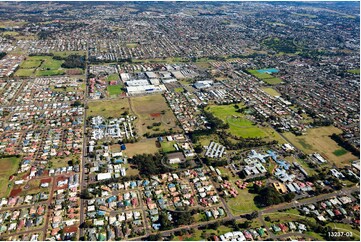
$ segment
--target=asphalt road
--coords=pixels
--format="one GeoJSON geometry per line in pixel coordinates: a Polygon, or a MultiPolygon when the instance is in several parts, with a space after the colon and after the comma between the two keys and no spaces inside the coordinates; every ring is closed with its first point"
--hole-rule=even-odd
{"type": "MultiPolygon", "coordinates": [[[[84,175],[85,166],[87,142],[85,133],[86,131],[86,117],[87,109],[84,109],[83,130],[83,143],[82,156],[80,168],[80,192],[81,194],[85,188],[86,190],[85,173],[84,175]]],[[[85,200],[81,199],[80,200],[80,226],[85,220],[85,208],[84,206],[85,200]]],[[[85,66],[86,72],[85,81],[87,85],[89,71],[88,60],[89,51],[89,47],[87,45],[86,60],[86,68],[85,66]]],[[[87,103],[88,88],[86,84],[84,99],[84,106],[88,105],[87,104],[87,103]]],[[[84,235],[84,231],[81,227],[80,230],[79,237],[85,236],[84,235]]]]}

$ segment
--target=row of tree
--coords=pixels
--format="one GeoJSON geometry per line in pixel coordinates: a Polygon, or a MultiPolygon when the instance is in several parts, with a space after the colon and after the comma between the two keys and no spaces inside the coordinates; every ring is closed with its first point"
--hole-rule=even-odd
{"type": "Polygon", "coordinates": [[[75,55],[70,55],[64,58],[59,56],[55,56],[52,58],[59,60],[64,60],[64,62],[61,66],[61,67],[66,68],[76,68],[85,69],[85,56],[81,55],[73,54],[75,55]]]}
{"type": "Polygon", "coordinates": [[[351,152],[354,155],[358,157],[360,157],[360,150],[355,147],[352,145],[340,135],[338,135],[334,133],[330,137],[342,147],[347,150],[351,152]]]}

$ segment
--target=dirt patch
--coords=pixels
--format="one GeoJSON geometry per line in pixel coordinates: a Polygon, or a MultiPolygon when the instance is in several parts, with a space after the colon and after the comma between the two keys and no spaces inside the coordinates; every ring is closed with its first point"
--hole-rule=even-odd
{"type": "Polygon", "coordinates": [[[152,113],[149,115],[153,118],[159,117],[162,115],[159,113],[152,113]]]}
{"type": "Polygon", "coordinates": [[[41,183],[50,183],[51,182],[51,178],[45,178],[41,180],[41,183]]]}
{"type": "Polygon", "coordinates": [[[10,194],[10,197],[14,197],[19,195],[22,191],[22,189],[20,188],[16,188],[18,189],[13,189],[10,194]]]}
{"type": "Polygon", "coordinates": [[[77,232],[78,228],[77,226],[68,226],[70,227],[66,227],[63,229],[64,233],[73,233],[77,232]]]}

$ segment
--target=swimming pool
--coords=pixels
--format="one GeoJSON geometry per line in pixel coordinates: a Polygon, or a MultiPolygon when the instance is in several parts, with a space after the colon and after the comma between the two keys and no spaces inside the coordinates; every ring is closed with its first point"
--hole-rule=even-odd
{"type": "Polygon", "coordinates": [[[275,68],[266,68],[268,69],[263,69],[257,70],[257,72],[262,73],[277,73],[280,71],[275,68]]]}

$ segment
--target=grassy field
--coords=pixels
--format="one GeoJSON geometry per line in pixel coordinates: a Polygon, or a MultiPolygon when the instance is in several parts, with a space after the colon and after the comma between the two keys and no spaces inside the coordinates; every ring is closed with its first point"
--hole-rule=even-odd
{"type": "Polygon", "coordinates": [[[119,84],[120,85],[115,85],[109,86],[108,85],[107,90],[110,96],[114,95],[118,95],[122,93],[123,92],[121,88],[123,87],[123,86],[119,84]]]}
{"type": "Polygon", "coordinates": [[[18,69],[15,74],[15,76],[24,77],[28,77],[34,75],[35,69],[18,69]]]}
{"type": "Polygon", "coordinates": [[[205,237],[209,237],[212,234],[220,235],[233,231],[233,229],[225,226],[223,225],[222,225],[218,227],[217,230],[210,229],[202,230],[197,229],[193,234],[180,236],[176,236],[171,240],[174,241],[203,241],[207,238],[203,238],[202,235],[203,231],[205,233],[205,237]]]}
{"type": "Polygon", "coordinates": [[[263,81],[271,85],[275,85],[280,83],[283,81],[279,78],[274,77],[272,78],[263,79],[263,81]]]}
{"type": "Polygon", "coordinates": [[[270,222],[266,221],[266,224],[269,226],[273,224],[283,223],[287,222],[296,221],[303,219],[307,220],[313,223],[316,223],[316,220],[313,218],[300,215],[298,211],[293,209],[292,211],[279,212],[275,213],[267,213],[263,214],[264,217],[268,216],[271,220],[270,222]]]}
{"type": "Polygon", "coordinates": [[[246,70],[254,76],[263,81],[271,85],[275,85],[281,83],[282,81],[281,79],[274,77],[271,75],[267,73],[261,73],[256,70],[246,70]]]}
{"type": "Polygon", "coordinates": [[[126,111],[130,113],[131,113],[129,105],[128,100],[124,98],[125,99],[121,99],[102,101],[97,101],[89,102],[88,105],[89,108],[87,112],[88,116],[94,116],[99,115],[105,117],[119,117],[126,111]]]}
{"type": "Polygon", "coordinates": [[[332,153],[337,156],[341,156],[347,153],[348,152],[344,149],[343,148],[336,150],[332,153]]]}
{"type": "Polygon", "coordinates": [[[355,74],[359,75],[360,73],[360,69],[353,69],[346,71],[353,74],[355,74]]]}
{"type": "Polygon", "coordinates": [[[179,92],[177,93],[182,92],[185,90],[181,87],[177,88],[176,89],[175,87],[174,92],[179,92]]]}
{"type": "Polygon", "coordinates": [[[341,147],[334,141],[328,136],[332,135],[334,133],[338,134],[342,132],[341,130],[333,126],[324,127],[314,128],[307,131],[307,134],[300,136],[296,136],[289,132],[284,133],[284,136],[296,147],[304,152],[304,153],[309,154],[316,152],[321,154],[325,158],[329,161],[336,164],[337,166],[342,167],[349,164],[349,162],[358,159],[349,152],[347,152],[341,155],[337,152],[338,155],[333,154],[338,150],[341,150],[341,147]]]}
{"type": "Polygon", "coordinates": [[[212,140],[213,141],[218,142],[218,140],[219,140],[217,135],[215,134],[211,134],[213,135],[201,136],[199,138],[198,143],[202,145],[203,146],[208,146],[212,140]]]}
{"type": "Polygon", "coordinates": [[[126,176],[134,176],[139,175],[139,170],[132,166],[132,165],[128,163],[126,164],[122,164],[122,168],[123,166],[126,170],[126,176]]]}
{"type": "Polygon", "coordinates": [[[153,154],[157,152],[158,152],[159,149],[157,148],[156,143],[157,142],[156,138],[151,138],[153,139],[145,139],[140,141],[136,143],[130,143],[126,144],[126,150],[124,151],[127,155],[128,157],[132,157],[137,154],[142,154],[144,153],[149,154],[153,154]]]}
{"type": "Polygon", "coordinates": [[[175,146],[174,148],[174,144],[176,144],[176,142],[174,141],[169,142],[165,141],[164,141],[160,143],[161,145],[162,150],[164,153],[168,153],[176,151],[175,146]]]}
{"type": "Polygon", "coordinates": [[[85,51],[53,51],[55,52],[50,52],[57,56],[64,57],[66,57],[70,55],[85,55],[85,51]]]}
{"type": "Polygon", "coordinates": [[[50,161],[52,164],[51,168],[58,168],[65,167],[69,166],[68,161],[73,160],[75,162],[78,157],[76,156],[78,155],[71,155],[69,156],[64,157],[66,158],[55,157],[51,158],[50,161]]]}
{"type": "Polygon", "coordinates": [[[41,65],[41,61],[39,60],[26,60],[21,64],[20,68],[25,69],[37,68],[38,67],[41,65]]]}
{"type": "Polygon", "coordinates": [[[269,87],[262,87],[261,89],[267,93],[272,96],[281,96],[281,94],[274,89],[269,87]]]}
{"type": "Polygon", "coordinates": [[[19,165],[21,159],[16,157],[7,157],[9,158],[4,158],[0,159],[1,168],[0,175],[0,198],[8,196],[10,190],[8,186],[10,184],[9,179],[10,176],[18,171],[19,165]]]}
{"type": "Polygon", "coordinates": [[[240,179],[236,176],[233,176],[232,172],[227,168],[223,167],[218,167],[218,168],[221,172],[222,176],[228,176],[229,181],[232,185],[239,193],[236,198],[227,198],[226,200],[226,204],[227,202],[229,208],[233,215],[237,215],[236,216],[241,214],[248,213],[259,210],[259,208],[255,205],[254,200],[254,196],[255,198],[256,194],[249,193],[247,188],[245,189],[241,189],[236,186],[235,182],[240,179]]]}
{"type": "Polygon", "coordinates": [[[172,64],[176,63],[187,62],[187,59],[180,57],[168,57],[166,58],[161,58],[143,59],[132,59],[132,63],[163,63],[172,64]]]}
{"type": "Polygon", "coordinates": [[[317,18],[317,16],[315,15],[308,14],[296,13],[292,13],[292,15],[294,15],[302,17],[313,18],[317,18]]]}
{"type": "Polygon", "coordinates": [[[356,240],[356,241],[360,241],[360,231],[357,229],[353,229],[350,224],[336,223],[330,223],[327,225],[338,231],[343,232],[352,232],[353,235],[356,240]]]}
{"type": "Polygon", "coordinates": [[[233,185],[237,190],[239,193],[237,197],[233,198],[229,198],[227,199],[227,203],[233,215],[238,215],[246,213],[248,213],[259,210],[259,208],[255,205],[254,201],[254,197],[257,195],[248,192],[248,189],[244,189],[242,190],[237,187],[233,183],[233,185]]]}
{"type": "Polygon", "coordinates": [[[46,76],[61,75],[65,73],[65,72],[61,67],[61,66],[64,61],[60,60],[56,60],[51,56],[29,56],[21,65],[19,70],[15,73],[15,76],[33,76],[35,73],[35,76],[46,76]]]}
{"type": "Polygon", "coordinates": [[[35,76],[50,76],[63,75],[64,73],[64,71],[62,70],[40,70],[38,69],[35,74],[37,75],[35,76]]]}
{"type": "MultiPolygon", "coordinates": [[[[253,138],[258,137],[275,140],[279,141],[280,143],[284,143],[284,141],[280,135],[270,127],[263,127],[253,124],[253,122],[247,119],[244,114],[236,112],[236,109],[233,104],[230,105],[214,105],[208,106],[205,110],[210,112],[214,115],[219,118],[224,122],[229,123],[229,129],[228,129],[230,133],[240,137],[249,138],[253,138]]],[[[238,104],[239,108],[243,106],[242,104],[238,104]]]]}
{"type": "Polygon", "coordinates": [[[138,44],[136,43],[130,43],[126,44],[126,47],[130,48],[134,48],[138,46],[138,44]]]}
{"type": "Polygon", "coordinates": [[[135,113],[139,119],[136,123],[137,128],[142,136],[143,135],[148,132],[151,134],[158,133],[171,130],[178,131],[182,130],[176,125],[176,119],[172,111],[168,106],[164,97],[161,94],[151,95],[140,97],[131,97],[131,104],[135,113]],[[154,126],[153,123],[160,123],[160,126],[154,126]],[[150,129],[146,127],[153,127],[150,129]]]}
{"type": "Polygon", "coordinates": [[[105,79],[108,81],[116,81],[120,79],[118,74],[116,73],[110,75],[105,79]]]}

